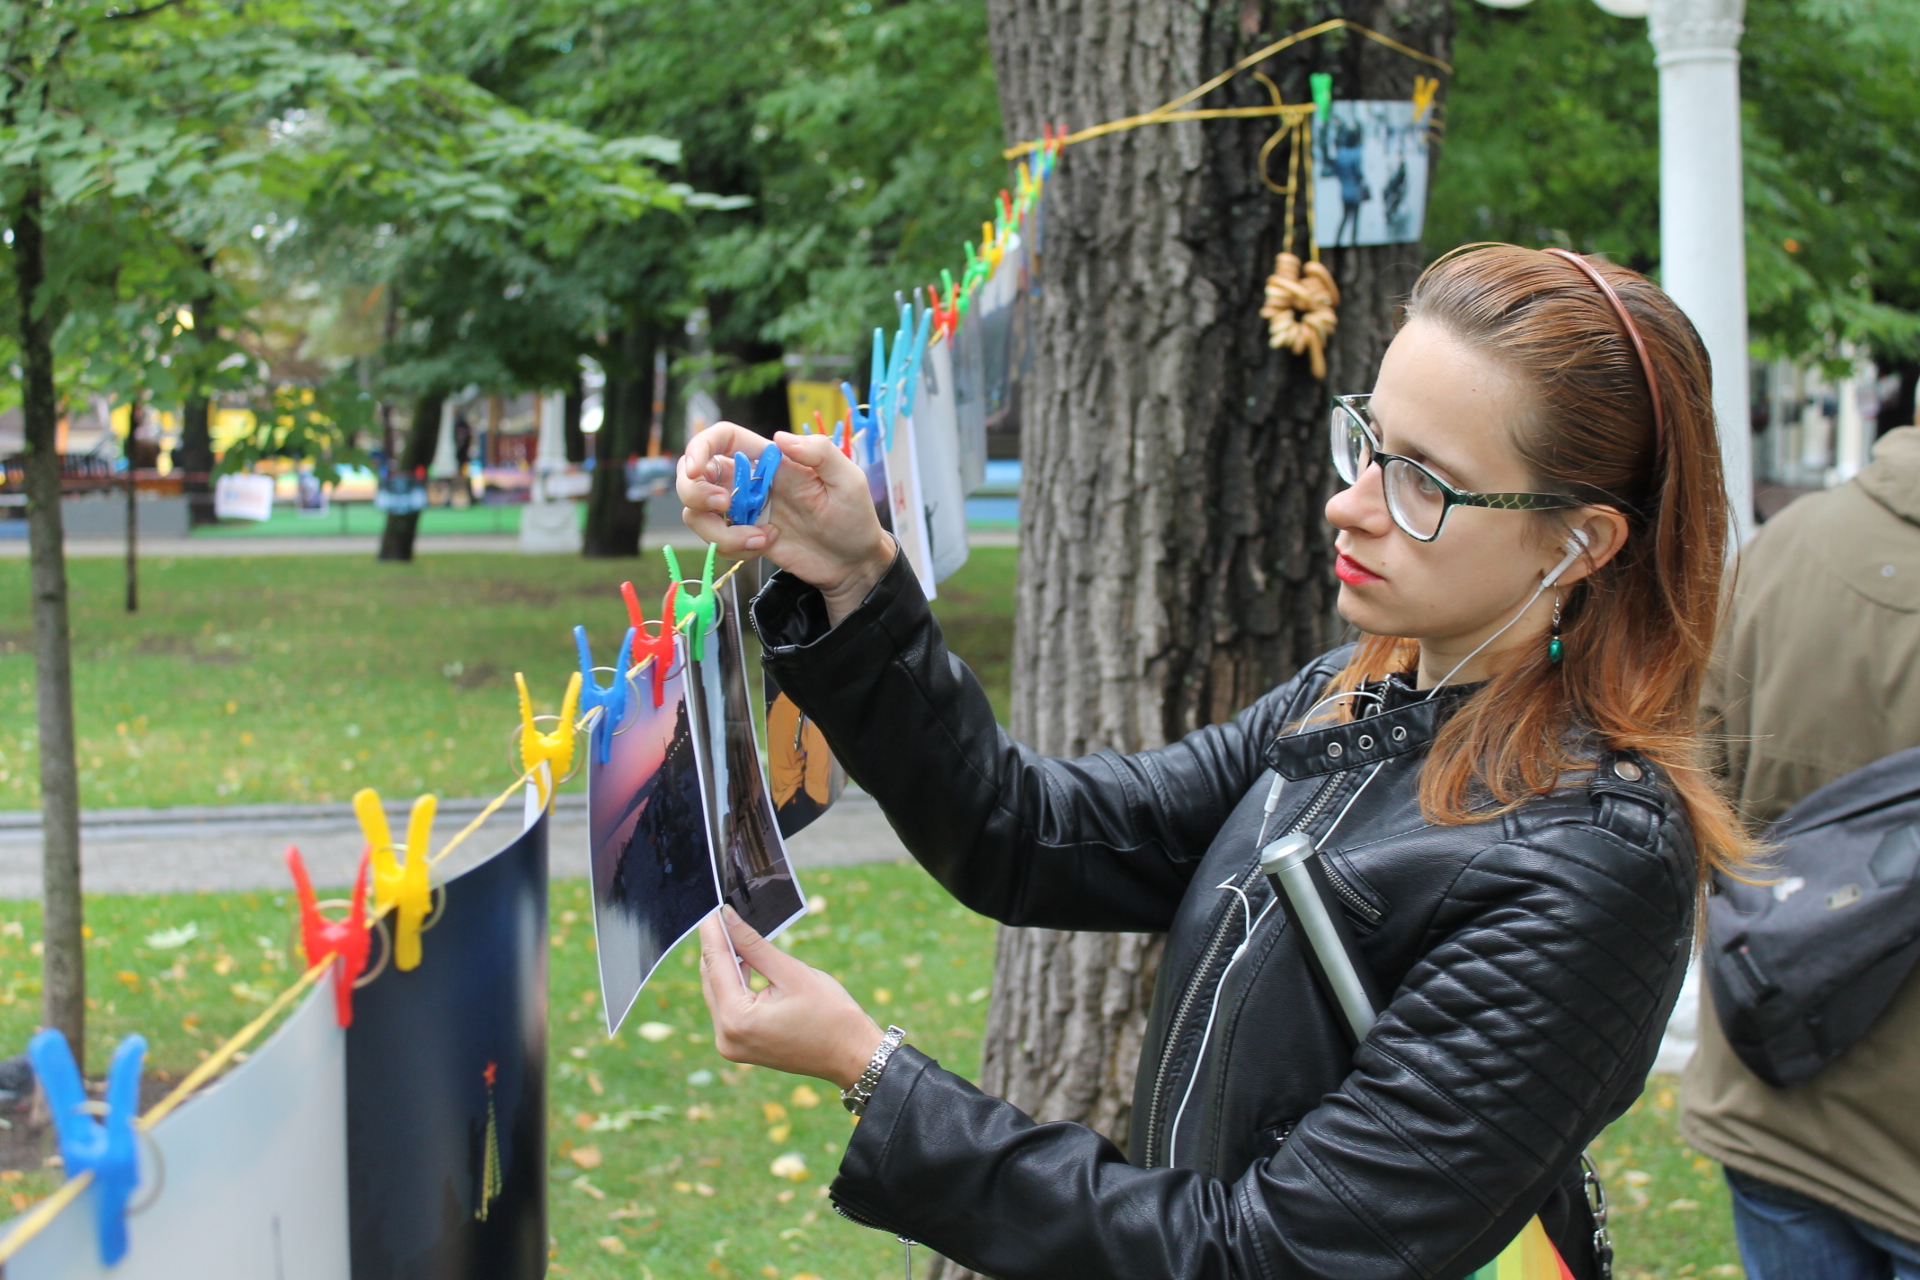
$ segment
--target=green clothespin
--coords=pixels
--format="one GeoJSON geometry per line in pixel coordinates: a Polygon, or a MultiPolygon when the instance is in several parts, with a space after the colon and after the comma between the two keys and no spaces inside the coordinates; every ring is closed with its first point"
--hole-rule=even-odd
{"type": "Polygon", "coordinates": [[[1310,77],[1310,87],[1316,110],[1316,123],[1324,125],[1330,116],[1332,97],[1332,76],[1328,73],[1312,73],[1310,77]]]}
{"type": "Polygon", "coordinates": [[[689,592],[673,549],[670,545],[662,547],[672,581],[683,585],[677,604],[681,612],[676,625],[687,634],[689,658],[704,659],[704,638],[717,627],[717,599],[713,587],[716,547],[709,543],[698,595],[689,592]]]}

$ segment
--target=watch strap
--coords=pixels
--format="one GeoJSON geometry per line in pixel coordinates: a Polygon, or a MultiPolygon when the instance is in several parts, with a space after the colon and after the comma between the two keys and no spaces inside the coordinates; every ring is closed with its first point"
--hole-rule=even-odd
{"type": "Polygon", "coordinates": [[[855,1116],[862,1116],[890,1058],[906,1035],[902,1028],[890,1024],[862,1073],[851,1086],[841,1091],[841,1099],[847,1110],[855,1116]]]}

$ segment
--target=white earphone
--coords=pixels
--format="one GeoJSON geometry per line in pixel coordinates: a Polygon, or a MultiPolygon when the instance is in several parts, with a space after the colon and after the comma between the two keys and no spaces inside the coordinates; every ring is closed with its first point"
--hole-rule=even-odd
{"type": "Polygon", "coordinates": [[[1542,591],[1555,584],[1561,576],[1581,555],[1585,554],[1591,544],[1590,535],[1583,529],[1573,527],[1563,545],[1567,553],[1544,577],[1541,584],[1542,591]]]}

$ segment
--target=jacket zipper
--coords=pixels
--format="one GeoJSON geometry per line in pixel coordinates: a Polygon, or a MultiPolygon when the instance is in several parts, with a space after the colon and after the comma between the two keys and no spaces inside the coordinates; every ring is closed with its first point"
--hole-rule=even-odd
{"type": "Polygon", "coordinates": [[[1384,914],[1358,892],[1332,864],[1330,860],[1323,857],[1321,863],[1330,884],[1341,901],[1370,924],[1378,924],[1384,914]]]}
{"type": "MultiPolygon", "coordinates": [[[[1150,1101],[1144,1163],[1148,1168],[1154,1165],[1168,1074],[1171,1064],[1171,1048],[1177,1041],[1200,993],[1200,988],[1221,950],[1234,919],[1233,911],[1225,912],[1182,997],[1164,1040],[1150,1101]]],[[[1302,830],[1316,820],[1328,803],[1342,775],[1335,775],[1324,782],[1308,804],[1288,827],[1275,835],[1275,839],[1302,830]]],[[[1243,893],[1259,875],[1258,860],[1237,886],[1243,893]]]]}

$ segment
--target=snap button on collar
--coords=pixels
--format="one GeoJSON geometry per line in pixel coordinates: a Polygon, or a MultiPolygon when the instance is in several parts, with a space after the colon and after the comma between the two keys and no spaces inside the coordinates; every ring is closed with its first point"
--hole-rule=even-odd
{"type": "Polygon", "coordinates": [[[1644,770],[1637,764],[1630,760],[1622,759],[1614,763],[1613,770],[1616,776],[1628,782],[1639,782],[1644,776],[1644,770]]]}

